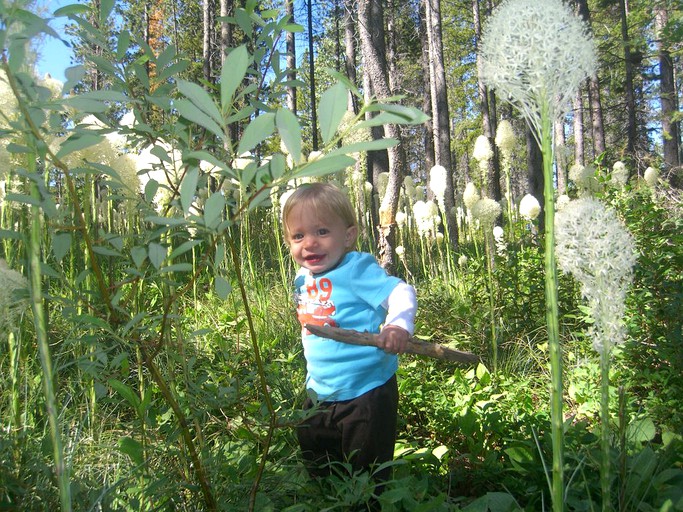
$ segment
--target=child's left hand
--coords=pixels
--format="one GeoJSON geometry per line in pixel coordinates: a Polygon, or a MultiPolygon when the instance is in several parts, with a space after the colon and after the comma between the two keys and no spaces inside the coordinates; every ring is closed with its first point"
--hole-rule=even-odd
{"type": "Polygon", "coordinates": [[[381,331],[378,336],[378,340],[381,342],[381,346],[385,352],[392,353],[401,354],[405,352],[411,335],[404,329],[395,325],[386,325],[381,331]]]}

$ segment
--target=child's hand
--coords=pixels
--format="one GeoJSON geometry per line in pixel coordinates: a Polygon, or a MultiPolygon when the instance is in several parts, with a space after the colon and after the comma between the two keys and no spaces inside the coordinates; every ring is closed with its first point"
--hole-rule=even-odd
{"type": "Polygon", "coordinates": [[[403,328],[393,325],[386,325],[381,331],[378,336],[378,338],[384,351],[391,353],[401,354],[405,352],[411,335],[403,328]]]}

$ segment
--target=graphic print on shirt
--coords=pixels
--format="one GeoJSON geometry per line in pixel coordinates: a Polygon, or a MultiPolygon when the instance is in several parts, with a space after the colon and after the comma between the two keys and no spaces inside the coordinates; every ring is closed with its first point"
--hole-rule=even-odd
{"type": "MultiPolygon", "coordinates": [[[[332,317],[336,312],[336,308],[334,302],[330,300],[331,298],[333,286],[329,278],[324,277],[319,279],[313,278],[306,279],[306,293],[301,293],[299,288],[295,296],[295,300],[297,307],[297,317],[303,329],[306,324],[322,326],[329,326],[336,327],[337,323],[332,317]]],[[[306,334],[310,334],[307,330],[306,334]]]]}

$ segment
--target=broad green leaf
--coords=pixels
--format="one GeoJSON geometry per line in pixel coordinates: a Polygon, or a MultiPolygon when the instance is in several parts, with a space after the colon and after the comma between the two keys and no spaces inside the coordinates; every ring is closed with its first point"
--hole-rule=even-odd
{"type": "Polygon", "coordinates": [[[396,124],[421,124],[429,120],[429,116],[428,116],[420,110],[416,108],[397,104],[376,104],[369,107],[368,111],[380,111],[384,113],[392,114],[402,121],[395,121],[396,124]]]}
{"type": "Polygon", "coordinates": [[[162,82],[173,76],[177,75],[185,71],[190,65],[189,61],[185,60],[182,60],[164,68],[156,78],[156,82],[162,82]]]}
{"type": "Polygon", "coordinates": [[[135,465],[140,466],[144,465],[144,454],[143,445],[138,441],[129,437],[123,437],[119,439],[119,451],[130,458],[135,465]]]}
{"type": "Polygon", "coordinates": [[[157,269],[161,268],[162,265],[166,258],[167,254],[167,249],[163,246],[159,244],[153,242],[149,244],[148,250],[148,254],[151,264],[157,269]]]}
{"type": "Polygon", "coordinates": [[[219,125],[192,102],[185,99],[177,99],[173,104],[180,115],[188,120],[197,124],[207,129],[215,135],[222,141],[224,137],[223,131],[219,125]]]}
{"type": "Polygon", "coordinates": [[[227,299],[232,289],[230,283],[226,279],[221,276],[216,276],[214,282],[214,287],[215,291],[219,298],[223,300],[227,299]]]}
{"type": "Polygon", "coordinates": [[[131,257],[134,263],[139,270],[147,257],[147,251],[144,247],[136,246],[130,250],[131,257]]]}
{"type": "Polygon", "coordinates": [[[96,91],[91,91],[80,94],[72,98],[69,98],[63,101],[68,104],[75,99],[90,99],[100,101],[109,101],[120,102],[124,103],[129,101],[129,97],[123,93],[119,91],[109,90],[100,90],[96,91]]]}
{"type": "Polygon", "coordinates": [[[52,238],[52,251],[55,258],[57,262],[61,262],[64,257],[69,252],[71,247],[72,237],[70,233],[57,233],[52,238]]]}
{"type": "Polygon", "coordinates": [[[79,84],[83,79],[85,75],[86,71],[85,66],[81,65],[77,65],[66,68],[65,73],[66,82],[64,85],[64,91],[68,91],[72,89],[75,85],[79,84]]]}
{"type": "Polygon", "coordinates": [[[162,70],[176,57],[176,53],[174,45],[168,45],[158,56],[156,60],[156,65],[158,70],[162,70]]]}
{"type": "Polygon", "coordinates": [[[187,272],[192,270],[192,264],[188,263],[177,263],[164,267],[160,269],[160,273],[181,272],[187,272]]]}
{"type": "Polygon", "coordinates": [[[88,13],[90,10],[90,6],[83,4],[74,3],[74,4],[65,5],[54,11],[54,16],[57,17],[73,16],[77,16],[88,13]]]}
{"type": "Polygon", "coordinates": [[[78,151],[97,144],[104,139],[103,135],[82,133],[76,133],[68,138],[61,146],[56,155],[57,158],[62,158],[75,151],[78,151]]]}
{"type": "Polygon", "coordinates": [[[220,192],[216,192],[210,195],[205,204],[204,209],[204,221],[207,228],[211,229],[217,225],[220,219],[226,203],[225,199],[220,192]]]}
{"type": "Polygon", "coordinates": [[[325,144],[329,143],[336,132],[343,117],[347,110],[347,99],[348,90],[342,83],[338,82],[328,90],[324,92],[321,98],[319,106],[319,124],[322,137],[325,144]]]}
{"type": "Polygon", "coordinates": [[[358,142],[346,145],[329,152],[328,155],[343,154],[381,150],[387,149],[396,145],[397,141],[394,139],[384,138],[374,140],[358,142]]]}
{"type": "Polygon", "coordinates": [[[273,181],[278,179],[283,176],[286,171],[286,160],[283,154],[274,154],[269,163],[269,181],[273,181]]]}
{"type": "Polygon", "coordinates": [[[179,218],[156,216],[147,216],[144,220],[158,225],[169,226],[183,226],[189,224],[187,220],[183,218],[179,218]]]}
{"type": "Polygon", "coordinates": [[[199,167],[191,167],[186,173],[180,185],[180,198],[184,213],[187,215],[194,200],[195,195],[199,178],[199,167]]]}
{"type": "Polygon", "coordinates": [[[320,177],[348,168],[356,163],[355,159],[347,155],[335,155],[333,156],[326,156],[303,166],[294,173],[292,178],[315,177],[320,177]]]}
{"type": "Polygon", "coordinates": [[[627,437],[634,442],[644,443],[652,440],[656,434],[656,428],[653,421],[650,417],[636,419],[627,426],[627,437]]]}
{"type": "Polygon", "coordinates": [[[124,383],[118,380],[114,379],[109,379],[108,384],[131,405],[137,412],[140,405],[140,399],[136,393],[128,386],[124,383]]]}
{"type": "Polygon", "coordinates": [[[116,53],[116,59],[120,61],[124,58],[128,49],[130,45],[130,33],[126,30],[124,30],[119,33],[117,40],[116,53]]]}
{"type": "Polygon", "coordinates": [[[221,81],[220,85],[221,99],[221,105],[223,112],[229,112],[235,92],[246,75],[250,61],[248,52],[245,46],[242,45],[232,50],[226,57],[221,72],[221,81]]]}
{"type": "Polygon", "coordinates": [[[150,203],[153,202],[155,196],[159,188],[159,184],[155,179],[151,179],[146,183],[144,192],[145,200],[150,203]]]}
{"type": "Polygon", "coordinates": [[[200,240],[189,240],[184,242],[179,246],[173,249],[169,256],[169,260],[172,260],[177,257],[187,252],[196,246],[203,242],[200,240]]]}
{"type": "Polygon", "coordinates": [[[103,256],[111,256],[115,257],[122,256],[119,252],[104,246],[93,246],[92,250],[97,254],[99,254],[103,256]]]}
{"type": "Polygon", "coordinates": [[[177,88],[187,98],[198,108],[207,115],[211,117],[216,124],[223,124],[223,119],[221,113],[208,92],[199,85],[185,80],[178,80],[177,88]]]}
{"type": "Polygon", "coordinates": [[[276,125],[281,138],[284,144],[296,165],[301,162],[301,148],[302,144],[301,137],[301,128],[296,117],[291,111],[284,109],[279,109],[276,114],[276,125]]]}
{"type": "Polygon", "coordinates": [[[272,135],[275,129],[275,114],[271,113],[264,113],[252,120],[246,128],[239,143],[238,154],[243,154],[251,151],[260,143],[272,135]]]}
{"type": "Polygon", "coordinates": [[[114,0],[99,0],[100,10],[100,26],[104,27],[109,26],[108,19],[114,6],[114,0]]]}

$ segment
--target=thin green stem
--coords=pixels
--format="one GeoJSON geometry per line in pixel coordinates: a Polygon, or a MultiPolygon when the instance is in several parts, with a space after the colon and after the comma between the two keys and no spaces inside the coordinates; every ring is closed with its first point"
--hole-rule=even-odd
{"type": "Polygon", "coordinates": [[[611,468],[610,445],[610,424],[609,401],[609,378],[610,358],[608,342],[604,340],[603,345],[600,362],[601,370],[601,448],[600,474],[602,498],[602,512],[608,512],[612,510],[611,499],[611,487],[610,483],[611,477],[610,472],[611,468]]]}
{"type": "MultiPolygon", "coordinates": [[[[66,466],[60,432],[59,418],[52,364],[50,354],[47,330],[47,324],[42,295],[41,250],[42,224],[42,214],[39,206],[33,205],[31,209],[31,229],[29,246],[30,292],[37,341],[43,376],[43,387],[52,443],[55,468],[55,474],[58,484],[62,512],[72,511],[69,475],[66,466]]],[[[37,186],[33,181],[31,187],[33,197],[39,200],[40,196],[37,186]]],[[[35,160],[29,158],[29,167],[35,171],[35,160]]]]}
{"type": "Polygon", "coordinates": [[[564,456],[563,433],[563,402],[562,357],[559,337],[557,268],[555,254],[554,211],[554,186],[552,132],[552,120],[546,111],[542,112],[541,145],[543,157],[544,184],[545,234],[545,279],[546,315],[551,372],[551,428],[553,457],[552,472],[553,476],[551,492],[553,511],[560,512],[564,511],[564,480],[563,476],[564,456]]]}

